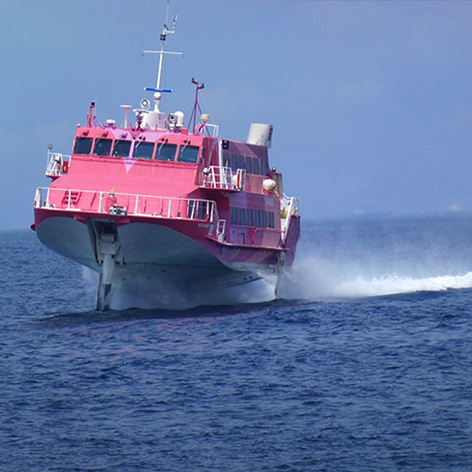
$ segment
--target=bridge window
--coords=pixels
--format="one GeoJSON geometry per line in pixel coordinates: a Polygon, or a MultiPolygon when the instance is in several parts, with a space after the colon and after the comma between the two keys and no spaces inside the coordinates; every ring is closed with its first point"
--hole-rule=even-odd
{"type": "Polygon", "coordinates": [[[155,159],[161,161],[174,161],[177,147],[177,145],[173,144],[169,144],[165,142],[161,142],[163,143],[158,143],[156,153],[155,159]]]}
{"type": "Polygon", "coordinates": [[[112,155],[115,157],[128,157],[129,155],[130,150],[131,146],[131,141],[123,140],[117,140],[115,142],[112,155]]]}
{"type": "Polygon", "coordinates": [[[200,149],[201,148],[194,146],[185,145],[180,147],[179,152],[178,158],[178,162],[193,163],[197,163],[200,149]]]}
{"type": "Polygon", "coordinates": [[[76,138],[74,149],[73,153],[76,154],[86,155],[90,154],[92,147],[93,142],[93,138],[76,138]]]}
{"type": "Polygon", "coordinates": [[[133,157],[135,158],[146,159],[152,159],[153,152],[154,148],[154,143],[150,143],[141,141],[136,141],[135,144],[133,152],[133,157]]]}
{"type": "Polygon", "coordinates": [[[95,156],[109,156],[110,154],[112,143],[112,139],[102,139],[98,138],[100,139],[96,139],[94,147],[93,154],[95,156]]]}

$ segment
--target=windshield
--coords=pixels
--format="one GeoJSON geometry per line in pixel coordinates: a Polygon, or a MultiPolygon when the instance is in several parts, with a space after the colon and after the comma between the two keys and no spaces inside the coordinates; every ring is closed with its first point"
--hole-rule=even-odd
{"type": "Polygon", "coordinates": [[[153,143],[141,142],[136,142],[134,148],[133,153],[133,157],[135,158],[148,159],[152,159],[153,152],[154,148],[154,144],[153,143]]]}
{"type": "Polygon", "coordinates": [[[73,152],[75,154],[80,154],[85,155],[90,154],[92,148],[93,138],[76,138],[75,144],[73,152]]]}
{"type": "Polygon", "coordinates": [[[197,162],[200,148],[195,146],[181,146],[179,150],[178,161],[178,162],[195,163],[197,162]]]}
{"type": "Polygon", "coordinates": [[[121,140],[117,140],[114,145],[113,152],[113,156],[118,157],[128,157],[131,145],[131,141],[121,140]]]}
{"type": "Polygon", "coordinates": [[[157,160],[164,161],[173,161],[175,158],[176,151],[177,147],[178,146],[174,144],[160,143],[157,147],[155,159],[157,160]]]}
{"type": "Polygon", "coordinates": [[[94,156],[109,156],[112,144],[112,140],[110,139],[97,139],[95,142],[93,153],[94,156]]]}

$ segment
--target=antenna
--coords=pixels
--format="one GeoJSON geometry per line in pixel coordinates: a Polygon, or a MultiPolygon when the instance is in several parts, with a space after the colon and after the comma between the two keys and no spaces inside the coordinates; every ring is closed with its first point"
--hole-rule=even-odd
{"type": "Polygon", "coordinates": [[[172,17],[172,29],[169,29],[167,25],[168,24],[168,20],[170,4],[169,0],[168,0],[166,8],[166,22],[163,26],[162,32],[160,36],[160,41],[161,47],[159,51],[144,50],[143,53],[146,54],[159,54],[159,58],[157,80],[155,89],[151,87],[147,87],[144,89],[148,91],[163,92],[170,92],[173,90],[167,89],[161,90],[161,83],[163,64],[163,59],[164,55],[178,55],[183,56],[183,52],[172,52],[164,50],[167,37],[167,35],[176,33],[176,27],[178,16],[172,17]]]}
{"type": "Polygon", "coordinates": [[[128,105],[121,105],[120,107],[125,110],[125,115],[124,128],[127,128],[129,123],[128,120],[128,113],[132,106],[128,105]]]}
{"type": "Polygon", "coordinates": [[[89,112],[87,118],[87,127],[91,128],[92,124],[95,128],[96,124],[96,118],[94,113],[94,109],[96,104],[94,100],[90,103],[89,112]]]}
{"type": "Polygon", "coordinates": [[[204,83],[200,83],[196,81],[196,79],[192,77],[191,82],[196,86],[196,90],[194,106],[190,117],[189,124],[189,129],[193,129],[194,134],[195,132],[197,116],[197,109],[202,115],[202,111],[198,101],[198,94],[200,90],[204,88],[204,83]],[[193,128],[192,127],[192,119],[193,121],[193,128]]]}

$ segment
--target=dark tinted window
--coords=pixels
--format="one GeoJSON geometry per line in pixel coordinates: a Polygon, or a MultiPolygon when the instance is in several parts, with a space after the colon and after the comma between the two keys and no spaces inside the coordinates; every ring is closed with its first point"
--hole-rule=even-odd
{"type": "Polygon", "coordinates": [[[198,159],[199,151],[199,147],[193,146],[181,146],[179,150],[178,161],[181,162],[192,163],[196,163],[198,159]]]}
{"type": "Polygon", "coordinates": [[[230,166],[233,171],[236,171],[237,169],[237,156],[235,154],[231,154],[230,159],[230,166]]]}
{"type": "Polygon", "coordinates": [[[254,225],[253,220],[253,211],[252,209],[248,209],[247,211],[246,209],[246,220],[245,224],[248,226],[252,226],[254,225]]]}
{"type": "Polygon", "coordinates": [[[86,155],[90,154],[92,147],[93,142],[93,138],[76,138],[74,149],[73,153],[78,154],[86,155]]]}
{"type": "Polygon", "coordinates": [[[109,156],[110,154],[112,144],[112,140],[110,139],[97,139],[95,142],[93,154],[95,156],[109,156]]]}
{"type": "Polygon", "coordinates": [[[133,157],[135,158],[148,159],[152,159],[153,152],[154,148],[154,143],[150,143],[139,141],[141,142],[135,142],[133,153],[133,157]]]}
{"type": "Polygon", "coordinates": [[[193,200],[189,200],[188,213],[188,218],[193,219],[201,219],[201,220],[205,219],[206,202],[197,202],[193,200]]]}
{"type": "Polygon", "coordinates": [[[260,174],[263,175],[268,175],[269,170],[268,167],[267,162],[264,160],[262,160],[260,161],[261,165],[260,174]]]}
{"type": "Polygon", "coordinates": [[[254,210],[253,213],[253,226],[258,227],[262,226],[261,225],[260,222],[260,218],[261,214],[260,210],[254,210]]]}
{"type": "Polygon", "coordinates": [[[117,140],[114,145],[113,152],[113,156],[118,157],[128,157],[131,145],[131,141],[121,140],[117,140]]]}
{"type": "Polygon", "coordinates": [[[261,174],[260,173],[260,160],[258,158],[254,158],[253,161],[253,173],[257,175],[261,174]]]}
{"type": "Polygon", "coordinates": [[[229,154],[224,153],[223,156],[223,166],[228,167],[230,167],[230,158],[229,154]]]}
{"type": "Polygon", "coordinates": [[[246,224],[246,220],[245,216],[246,214],[245,209],[239,208],[238,209],[238,224],[240,225],[244,225],[246,224]]]}
{"type": "Polygon", "coordinates": [[[231,223],[236,225],[247,226],[260,227],[264,228],[268,227],[270,228],[274,228],[275,224],[273,212],[268,212],[264,210],[257,210],[241,208],[231,208],[231,223]]]}
{"type": "Polygon", "coordinates": [[[261,227],[267,227],[267,212],[265,211],[261,211],[261,227]]]}
{"type": "Polygon", "coordinates": [[[156,155],[155,158],[156,160],[165,161],[173,161],[175,157],[177,146],[178,145],[173,144],[161,143],[157,145],[156,155]]]}
{"type": "Polygon", "coordinates": [[[246,171],[248,174],[252,174],[253,171],[252,166],[252,158],[250,157],[246,157],[245,160],[245,167],[246,171]]]}

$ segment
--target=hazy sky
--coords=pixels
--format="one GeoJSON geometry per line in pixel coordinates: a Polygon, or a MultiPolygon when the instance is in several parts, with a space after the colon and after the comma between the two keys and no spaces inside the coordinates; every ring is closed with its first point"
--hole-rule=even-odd
{"type": "MultiPolygon", "coordinates": [[[[400,215],[472,210],[472,2],[457,1],[172,0],[171,13],[179,15],[178,33],[168,39],[168,49],[185,52],[184,58],[166,56],[163,86],[175,89],[160,107],[167,112],[183,110],[189,118],[193,103],[192,75],[205,83],[201,105],[220,127],[220,137],[245,140],[251,122],[265,122],[274,124],[272,164],[284,173],[285,193],[300,196],[305,218],[317,218],[384,213],[400,215]]],[[[85,122],[90,100],[97,100],[99,122],[111,118],[122,123],[121,103],[137,106],[141,98],[152,98],[142,90],[156,82],[156,56],[142,55],[142,50],[156,48],[164,19],[166,0],[17,0],[0,0],[1,17],[0,136],[2,158],[0,228],[27,228],[32,221],[32,204],[35,188],[48,183],[44,175],[48,142],[54,144],[54,149],[69,155],[76,124],[85,122]]]]}

